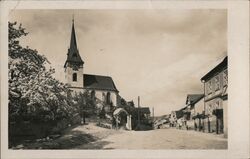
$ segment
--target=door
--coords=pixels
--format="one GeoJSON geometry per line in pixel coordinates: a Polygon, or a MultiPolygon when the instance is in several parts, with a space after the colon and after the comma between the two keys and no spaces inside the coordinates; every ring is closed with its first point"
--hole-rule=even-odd
{"type": "Polygon", "coordinates": [[[223,109],[217,109],[216,112],[216,133],[219,134],[223,133],[223,126],[224,128],[223,121],[223,109]]]}

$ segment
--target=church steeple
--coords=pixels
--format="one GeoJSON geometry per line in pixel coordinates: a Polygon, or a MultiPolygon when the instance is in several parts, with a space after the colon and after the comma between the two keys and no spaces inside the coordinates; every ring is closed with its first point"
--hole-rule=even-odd
{"type": "Polygon", "coordinates": [[[70,42],[70,46],[68,50],[67,56],[67,60],[66,60],[64,65],[65,71],[65,78],[66,82],[69,86],[70,89],[76,91],[83,91],[84,86],[83,71],[83,65],[84,63],[79,53],[77,46],[76,36],[74,24],[74,18],[72,21],[72,25],[70,42]]]}
{"type": "Polygon", "coordinates": [[[75,32],[74,23],[74,19],[72,19],[72,28],[71,35],[70,48],[73,49],[77,49],[77,45],[75,32]]]}
{"type": "Polygon", "coordinates": [[[84,64],[83,60],[82,60],[77,47],[76,35],[74,25],[74,19],[72,19],[72,26],[71,33],[70,46],[68,50],[67,57],[67,59],[64,66],[65,68],[68,62],[69,63],[76,65],[82,65],[84,64]]]}

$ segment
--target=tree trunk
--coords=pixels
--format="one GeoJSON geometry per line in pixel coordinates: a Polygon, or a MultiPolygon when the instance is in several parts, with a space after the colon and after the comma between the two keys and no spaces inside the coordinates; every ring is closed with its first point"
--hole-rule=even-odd
{"type": "Polygon", "coordinates": [[[85,118],[85,112],[83,112],[83,123],[85,124],[86,123],[85,118]]]}

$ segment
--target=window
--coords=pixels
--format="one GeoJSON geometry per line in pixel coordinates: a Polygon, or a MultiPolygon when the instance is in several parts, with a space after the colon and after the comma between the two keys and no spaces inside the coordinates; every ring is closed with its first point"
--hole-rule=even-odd
{"type": "Polygon", "coordinates": [[[213,109],[213,105],[211,104],[210,103],[207,107],[207,114],[212,114],[213,109]]]}
{"type": "Polygon", "coordinates": [[[103,91],[102,96],[102,101],[105,101],[105,93],[103,91]]]}
{"type": "Polygon", "coordinates": [[[227,86],[228,82],[228,73],[227,69],[223,71],[223,86],[227,86]]]}
{"type": "Polygon", "coordinates": [[[77,65],[73,65],[72,68],[75,72],[76,71],[78,70],[78,66],[77,65]]]}
{"type": "Polygon", "coordinates": [[[91,99],[94,99],[95,97],[95,91],[93,91],[95,90],[91,91],[91,99]]]}
{"type": "Polygon", "coordinates": [[[208,81],[206,85],[207,85],[206,89],[207,88],[206,90],[207,94],[213,93],[212,92],[212,80],[208,81]]]}
{"type": "Polygon", "coordinates": [[[77,81],[77,73],[73,73],[73,81],[77,81]]]}
{"type": "Polygon", "coordinates": [[[108,92],[106,98],[107,105],[108,104],[110,104],[111,103],[110,98],[110,92],[108,92]]]}
{"type": "Polygon", "coordinates": [[[220,84],[219,75],[218,75],[216,76],[215,77],[215,91],[219,90],[220,88],[220,84]]]}

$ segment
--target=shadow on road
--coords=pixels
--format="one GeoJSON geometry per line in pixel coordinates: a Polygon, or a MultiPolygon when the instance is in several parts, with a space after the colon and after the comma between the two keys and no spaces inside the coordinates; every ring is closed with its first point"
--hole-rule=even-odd
{"type": "Polygon", "coordinates": [[[112,148],[104,148],[104,146],[109,144],[113,142],[103,141],[95,141],[97,142],[92,142],[88,144],[77,147],[76,149],[104,149],[102,150],[109,149],[114,149],[112,148]]]}
{"type": "Polygon", "coordinates": [[[25,142],[25,141],[19,144],[14,147],[11,148],[14,149],[78,149],[78,147],[80,147],[86,149],[101,149],[107,144],[109,144],[109,142],[99,141],[97,140],[101,140],[99,138],[90,134],[87,134],[81,131],[75,130],[70,130],[68,131],[60,137],[56,139],[39,139],[27,142],[25,142]]]}

